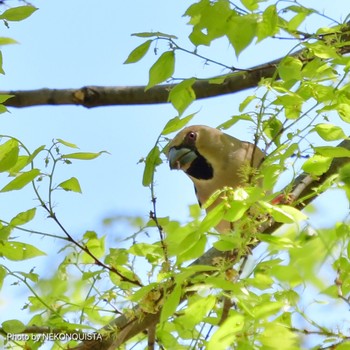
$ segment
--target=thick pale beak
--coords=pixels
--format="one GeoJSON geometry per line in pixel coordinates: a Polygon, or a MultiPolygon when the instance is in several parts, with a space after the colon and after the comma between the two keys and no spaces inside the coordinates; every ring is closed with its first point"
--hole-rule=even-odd
{"type": "Polygon", "coordinates": [[[197,158],[197,154],[192,150],[188,148],[181,148],[177,149],[173,147],[169,150],[168,157],[169,161],[170,169],[176,169],[178,170],[183,169],[187,169],[194,159],[197,158]]]}

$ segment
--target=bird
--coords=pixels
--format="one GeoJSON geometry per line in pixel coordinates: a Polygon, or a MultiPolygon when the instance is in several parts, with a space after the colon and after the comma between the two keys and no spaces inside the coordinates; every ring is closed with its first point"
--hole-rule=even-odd
{"type": "MultiPolygon", "coordinates": [[[[242,168],[247,167],[258,168],[266,156],[256,145],[238,139],[225,133],[218,129],[203,125],[194,125],[182,129],[169,143],[167,147],[167,156],[171,170],[180,170],[184,171],[194,184],[195,191],[200,207],[204,204],[215,191],[228,187],[235,189],[243,185],[246,181],[242,175],[242,168]]],[[[225,233],[231,231],[232,225],[230,222],[223,220],[214,228],[220,233],[225,233]]],[[[219,197],[211,204],[206,209],[207,213],[217,206],[223,199],[219,197]]]]}

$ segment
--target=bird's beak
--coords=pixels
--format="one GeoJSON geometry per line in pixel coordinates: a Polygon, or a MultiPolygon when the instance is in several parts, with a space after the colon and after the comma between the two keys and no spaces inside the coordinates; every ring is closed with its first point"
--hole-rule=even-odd
{"type": "Polygon", "coordinates": [[[175,169],[179,170],[182,169],[186,170],[192,162],[197,156],[197,154],[192,150],[188,148],[182,147],[184,148],[175,149],[177,148],[173,147],[169,150],[168,156],[170,167],[171,170],[175,169]]]}

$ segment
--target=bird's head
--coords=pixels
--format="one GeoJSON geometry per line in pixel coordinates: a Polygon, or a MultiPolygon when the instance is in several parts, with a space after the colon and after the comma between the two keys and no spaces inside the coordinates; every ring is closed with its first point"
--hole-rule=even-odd
{"type": "Polygon", "coordinates": [[[186,127],[176,135],[174,139],[169,143],[167,155],[169,160],[170,168],[184,171],[191,177],[204,180],[213,178],[213,166],[211,159],[215,156],[210,148],[217,143],[214,140],[220,137],[221,131],[202,125],[196,125],[194,126],[186,127]]]}

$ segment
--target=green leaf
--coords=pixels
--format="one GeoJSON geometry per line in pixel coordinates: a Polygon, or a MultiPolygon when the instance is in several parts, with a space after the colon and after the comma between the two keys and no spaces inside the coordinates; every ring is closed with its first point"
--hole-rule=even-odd
{"type": "Polygon", "coordinates": [[[319,176],[323,174],[328,170],[330,166],[332,161],[332,157],[327,157],[320,155],[315,155],[310,158],[306,160],[302,166],[302,169],[306,172],[315,176],[319,176]]]}
{"type": "Polygon", "coordinates": [[[278,32],[278,17],[277,10],[275,5],[270,5],[263,13],[262,20],[258,22],[257,32],[258,42],[268,37],[270,37],[274,35],[278,32]]]}
{"type": "Polygon", "coordinates": [[[160,158],[160,151],[158,147],[159,146],[154,146],[147,156],[146,158],[145,165],[144,173],[143,174],[143,178],[142,182],[143,186],[149,186],[153,180],[153,175],[157,166],[162,163],[161,159],[160,158]]]}
{"type": "Polygon", "coordinates": [[[0,226],[0,241],[4,240],[8,240],[9,237],[12,231],[13,227],[12,227],[8,225],[4,226],[1,223],[0,226]]]}
{"type": "Polygon", "coordinates": [[[196,80],[195,78],[190,78],[192,79],[187,79],[178,84],[172,88],[169,94],[169,100],[173,105],[180,115],[184,112],[187,107],[195,100],[196,96],[192,86],[196,80]]]}
{"type": "Polygon", "coordinates": [[[32,220],[35,216],[36,212],[36,208],[32,208],[24,212],[22,212],[18,214],[11,220],[9,225],[12,226],[18,226],[23,225],[27,223],[32,220]]]}
{"type": "Polygon", "coordinates": [[[220,327],[216,331],[211,338],[207,346],[207,350],[224,350],[230,348],[234,342],[236,338],[236,334],[242,331],[245,323],[243,315],[233,312],[235,314],[228,317],[220,327]]]}
{"type": "Polygon", "coordinates": [[[32,169],[32,170],[25,172],[22,173],[9,183],[0,190],[0,192],[6,192],[14,190],[19,190],[35,179],[37,177],[40,175],[40,171],[37,169],[32,169]]]}
{"type": "MultiPolygon", "coordinates": [[[[2,53],[0,50],[0,74],[5,74],[4,70],[3,69],[3,60],[2,53]]],[[[5,111],[0,110],[0,113],[2,113],[5,111]]],[[[7,108],[3,106],[2,106],[0,107],[7,108]]]]}
{"type": "Polygon", "coordinates": [[[278,72],[280,77],[285,81],[296,80],[300,80],[301,78],[301,71],[303,67],[303,66],[302,62],[298,59],[294,57],[285,57],[281,62],[278,67],[278,72]]]}
{"type": "Polygon", "coordinates": [[[346,103],[340,103],[335,106],[335,108],[337,111],[339,115],[342,120],[348,123],[350,123],[350,105],[346,103]]]}
{"type": "Polygon", "coordinates": [[[254,38],[256,34],[257,22],[255,15],[248,15],[244,16],[232,16],[228,24],[229,28],[227,34],[229,40],[234,49],[237,57],[251,42],[254,38]]]}
{"type": "Polygon", "coordinates": [[[58,186],[62,188],[67,191],[71,191],[75,192],[82,193],[80,185],[78,179],[75,177],[73,177],[69,179],[60,183],[58,186]]]}
{"type": "Polygon", "coordinates": [[[182,118],[176,117],[175,117],[168,121],[163,130],[161,134],[163,135],[167,135],[176,131],[183,128],[194,116],[196,114],[194,113],[182,118]]]}
{"type": "Polygon", "coordinates": [[[98,157],[102,154],[105,153],[109,153],[105,151],[101,151],[101,152],[94,153],[90,152],[79,152],[62,155],[62,158],[67,159],[71,159],[86,160],[90,160],[94,159],[98,157]]]}
{"type": "Polygon", "coordinates": [[[250,11],[254,11],[258,9],[258,1],[256,0],[241,0],[241,3],[250,11]]]}
{"type": "Polygon", "coordinates": [[[4,143],[4,144],[0,145],[0,172],[3,172],[8,170],[13,167],[16,163],[18,159],[19,149],[18,143],[15,139],[11,139],[4,143]]]}
{"type": "Polygon", "coordinates": [[[215,307],[216,297],[212,295],[207,296],[190,302],[188,306],[184,311],[184,314],[178,317],[177,321],[187,329],[193,329],[199,322],[203,321],[203,318],[215,307]]]}
{"type": "Polygon", "coordinates": [[[37,248],[29,244],[13,241],[2,241],[0,244],[0,256],[8,259],[14,261],[20,261],[30,259],[38,256],[42,256],[47,254],[37,248]]]}
{"type": "Polygon", "coordinates": [[[25,329],[26,327],[21,321],[14,319],[10,320],[9,320],[2,322],[2,327],[5,332],[11,334],[17,334],[22,333],[25,329]]]}
{"type": "Polygon", "coordinates": [[[300,245],[296,242],[287,237],[281,236],[275,236],[271,235],[261,234],[258,233],[256,236],[261,242],[265,242],[269,244],[272,250],[276,248],[281,250],[282,249],[300,248],[300,245]]]}
{"type": "Polygon", "coordinates": [[[274,141],[274,143],[278,145],[280,144],[279,140],[282,133],[281,132],[283,129],[283,125],[281,121],[275,117],[272,117],[272,118],[268,120],[263,122],[263,126],[264,132],[269,139],[274,141]]]}
{"type": "Polygon", "coordinates": [[[5,37],[0,37],[0,45],[16,44],[18,43],[17,41],[11,38],[5,37]]]}
{"type": "Polygon", "coordinates": [[[226,210],[224,215],[224,219],[230,222],[234,222],[242,218],[245,213],[249,208],[249,205],[242,201],[238,201],[234,200],[235,201],[230,201],[226,204],[229,206],[226,210]]]}
{"type": "Polygon", "coordinates": [[[141,256],[146,258],[150,263],[157,261],[163,256],[163,252],[160,246],[156,244],[140,243],[135,243],[137,244],[133,244],[129,250],[130,254],[132,254],[136,256],[141,256]]]}
{"type": "Polygon", "coordinates": [[[342,157],[350,157],[350,150],[347,149],[343,147],[335,147],[327,146],[324,146],[320,147],[315,147],[314,149],[316,153],[321,155],[325,157],[339,158],[342,157]]]}
{"type": "Polygon", "coordinates": [[[164,81],[172,76],[174,72],[175,66],[175,56],[174,51],[168,51],[164,52],[152,66],[149,72],[149,81],[147,86],[146,91],[152,87],[164,81]]]}
{"type": "MultiPolygon", "coordinates": [[[[104,255],[105,249],[105,236],[99,238],[95,232],[93,231],[87,231],[84,235],[84,240],[88,239],[87,240],[85,244],[85,245],[88,249],[96,258],[100,258],[104,255]]],[[[90,255],[85,252],[83,252],[82,257],[82,261],[87,264],[94,263],[94,260],[90,255]]]]}
{"type": "Polygon", "coordinates": [[[6,270],[1,266],[0,267],[0,290],[2,289],[3,283],[5,278],[7,274],[6,270]]]}
{"type": "Polygon", "coordinates": [[[286,22],[288,30],[293,32],[297,30],[298,28],[308,15],[309,15],[316,11],[300,6],[291,6],[287,8],[287,9],[297,13],[296,14],[293,18],[290,19],[286,22]]]}
{"type": "Polygon", "coordinates": [[[9,99],[15,95],[1,94],[0,95],[0,103],[4,103],[5,102],[9,99]]]}
{"type": "Polygon", "coordinates": [[[74,144],[63,140],[59,138],[55,140],[58,140],[56,141],[63,145],[67,147],[72,148],[78,149],[79,148],[78,146],[74,144]]]}
{"type": "Polygon", "coordinates": [[[302,220],[306,220],[307,216],[297,209],[290,206],[282,205],[273,205],[267,202],[260,202],[260,203],[268,212],[274,219],[276,222],[287,223],[293,223],[298,222],[302,220]]]}
{"type": "Polygon", "coordinates": [[[137,62],[143,58],[148,51],[152,42],[152,40],[147,40],[147,41],[143,43],[137,47],[130,53],[128,57],[124,63],[125,64],[133,63],[137,62]]]}
{"type": "Polygon", "coordinates": [[[287,326],[284,324],[275,321],[273,322],[264,322],[264,328],[256,337],[257,341],[262,344],[261,349],[278,350],[283,350],[296,349],[300,348],[299,343],[298,335],[294,332],[287,326]]]}
{"type": "Polygon", "coordinates": [[[197,258],[203,254],[205,250],[205,248],[207,241],[206,235],[202,235],[198,238],[200,239],[193,240],[193,235],[192,237],[188,237],[182,241],[179,247],[179,251],[181,252],[178,256],[178,258],[177,262],[179,263],[193,259],[197,258]]]}
{"type": "Polygon", "coordinates": [[[159,37],[171,39],[177,39],[177,37],[173,35],[160,32],[142,32],[138,33],[133,33],[132,36],[140,37],[144,38],[151,37],[159,37]]]}
{"type": "Polygon", "coordinates": [[[256,95],[251,95],[247,97],[243,100],[244,101],[240,103],[239,108],[239,112],[241,112],[242,113],[244,109],[248,106],[249,103],[255,99],[256,99],[256,95]]]}
{"type": "Polygon", "coordinates": [[[0,15],[0,19],[3,19],[9,21],[20,21],[28,17],[38,9],[34,7],[29,5],[30,6],[22,6],[11,8],[7,10],[3,13],[0,15]]]}
{"type": "Polygon", "coordinates": [[[180,302],[180,301],[182,290],[181,284],[176,284],[175,288],[174,289],[166,298],[162,308],[160,320],[160,323],[166,322],[175,312],[180,302]]]}
{"type": "Polygon", "coordinates": [[[204,45],[209,45],[215,39],[221,37],[227,33],[227,25],[229,22],[231,17],[237,16],[236,11],[231,9],[228,1],[215,1],[203,0],[191,5],[186,11],[185,15],[191,17],[189,22],[193,27],[192,32],[189,37],[191,41],[195,46],[204,45]]]}
{"type": "Polygon", "coordinates": [[[25,278],[30,280],[34,282],[38,282],[39,278],[39,275],[35,273],[31,272],[30,273],[20,272],[21,271],[17,272],[25,278]]]}
{"type": "Polygon", "coordinates": [[[346,139],[347,137],[341,127],[330,124],[322,123],[321,124],[317,124],[314,129],[318,134],[321,138],[327,141],[331,141],[343,139],[346,139]]]}
{"type": "MultiPolygon", "coordinates": [[[[340,168],[339,173],[339,177],[340,181],[344,182],[349,188],[350,184],[350,164],[347,164],[340,168]]],[[[349,256],[350,258],[350,255],[349,256]]]]}
{"type": "Polygon", "coordinates": [[[203,233],[207,232],[212,228],[216,226],[223,218],[225,213],[225,203],[222,202],[217,205],[211,210],[209,211],[200,224],[198,230],[198,232],[203,233]]]}
{"type": "Polygon", "coordinates": [[[321,41],[317,41],[313,43],[309,43],[305,42],[304,44],[310,51],[312,53],[316,56],[322,59],[337,59],[339,58],[339,54],[338,54],[336,45],[330,45],[327,43],[321,41]]]}
{"type": "Polygon", "coordinates": [[[289,284],[293,287],[294,287],[304,282],[297,267],[289,265],[288,266],[280,265],[276,265],[271,268],[271,275],[276,277],[276,278],[282,282],[288,283],[289,284]]]}
{"type": "Polygon", "coordinates": [[[228,120],[220,124],[220,125],[216,127],[221,130],[226,130],[233,126],[235,124],[240,121],[248,121],[252,122],[252,119],[250,115],[246,114],[241,114],[243,115],[235,115],[233,116],[228,120]]]}
{"type": "Polygon", "coordinates": [[[45,145],[43,145],[39,147],[30,155],[28,156],[19,156],[15,165],[9,169],[9,173],[13,176],[14,176],[26,166],[31,163],[36,156],[42,151],[45,149],[45,145]]]}

